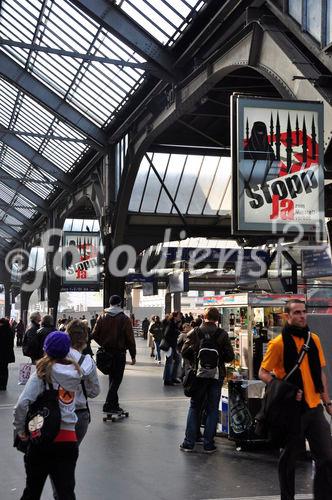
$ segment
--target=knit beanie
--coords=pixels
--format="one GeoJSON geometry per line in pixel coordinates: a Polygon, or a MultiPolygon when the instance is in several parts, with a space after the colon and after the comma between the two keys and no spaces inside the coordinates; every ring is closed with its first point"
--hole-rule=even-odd
{"type": "Polygon", "coordinates": [[[66,357],[70,349],[71,343],[70,338],[68,334],[60,331],[52,331],[46,338],[44,342],[44,350],[47,355],[53,358],[61,359],[66,357]]]}

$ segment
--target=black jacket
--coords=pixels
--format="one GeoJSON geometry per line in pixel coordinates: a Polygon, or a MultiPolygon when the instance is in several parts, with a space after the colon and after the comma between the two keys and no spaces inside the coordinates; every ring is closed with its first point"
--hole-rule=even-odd
{"type": "Polygon", "coordinates": [[[0,362],[5,364],[15,362],[14,347],[13,349],[14,343],[14,334],[9,326],[3,325],[5,326],[0,326],[0,362]]]}
{"type": "Polygon", "coordinates": [[[170,320],[167,324],[164,335],[165,339],[168,343],[171,348],[176,349],[177,345],[177,340],[180,333],[180,331],[176,323],[172,320],[170,320]]]}
{"type": "Polygon", "coordinates": [[[190,331],[184,344],[181,351],[183,358],[187,360],[191,366],[195,366],[196,359],[199,349],[201,340],[200,333],[204,333],[215,334],[218,329],[218,334],[216,338],[219,354],[219,370],[220,378],[224,378],[226,374],[225,364],[234,360],[234,351],[226,331],[217,327],[214,323],[206,322],[199,327],[197,327],[190,331]]]}

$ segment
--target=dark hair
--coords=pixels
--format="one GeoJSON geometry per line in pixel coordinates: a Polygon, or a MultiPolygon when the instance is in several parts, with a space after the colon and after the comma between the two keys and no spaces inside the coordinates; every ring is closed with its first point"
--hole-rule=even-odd
{"type": "Polygon", "coordinates": [[[285,305],[285,312],[289,314],[291,309],[291,305],[294,304],[301,304],[305,306],[305,302],[303,300],[297,299],[291,299],[287,301],[285,305]]]}
{"type": "Polygon", "coordinates": [[[86,326],[82,320],[74,319],[68,323],[66,330],[70,337],[71,341],[72,347],[79,350],[83,348],[87,345],[88,337],[88,331],[86,326]]]}
{"type": "Polygon", "coordinates": [[[168,319],[170,321],[174,321],[177,316],[178,316],[179,312],[180,311],[173,311],[170,315],[168,319]]]}
{"type": "Polygon", "coordinates": [[[47,314],[42,317],[41,326],[52,326],[54,325],[54,321],[52,316],[47,314]]]}
{"type": "Polygon", "coordinates": [[[217,308],[213,307],[208,307],[210,308],[205,309],[204,314],[204,319],[209,321],[216,322],[218,321],[220,316],[219,311],[217,308]]]}

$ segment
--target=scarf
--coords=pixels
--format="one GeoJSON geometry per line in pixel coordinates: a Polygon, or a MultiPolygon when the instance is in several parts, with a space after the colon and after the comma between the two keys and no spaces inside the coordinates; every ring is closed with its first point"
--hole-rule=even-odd
{"type": "MultiPolygon", "coordinates": [[[[307,326],[303,328],[291,325],[287,323],[284,327],[282,333],[284,348],[284,366],[286,373],[289,373],[295,365],[299,356],[295,342],[292,336],[302,338],[306,341],[309,330],[307,326]]],[[[317,393],[321,393],[323,390],[321,375],[321,366],[319,356],[318,349],[312,337],[310,337],[309,350],[307,354],[312,378],[317,393]]],[[[288,380],[303,390],[303,382],[300,369],[297,369],[288,380]]]]}

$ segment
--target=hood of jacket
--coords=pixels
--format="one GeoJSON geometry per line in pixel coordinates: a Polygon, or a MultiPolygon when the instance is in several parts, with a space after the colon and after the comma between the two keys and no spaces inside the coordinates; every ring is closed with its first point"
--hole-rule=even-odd
{"type": "Polygon", "coordinates": [[[110,316],[115,316],[121,313],[123,313],[123,309],[120,306],[116,305],[114,306],[109,306],[111,307],[104,309],[105,313],[112,315],[110,316]]]}
{"type": "Polygon", "coordinates": [[[78,372],[73,364],[66,365],[60,363],[56,363],[53,365],[52,376],[52,380],[55,384],[59,384],[62,388],[68,391],[76,391],[80,384],[81,376],[78,372]]]}
{"type": "MultiPolygon", "coordinates": [[[[85,377],[89,375],[93,372],[95,364],[90,355],[88,354],[84,355],[84,359],[80,366],[82,376],[85,377]]],[[[68,357],[74,360],[78,363],[82,355],[78,350],[71,348],[68,357]]]]}

